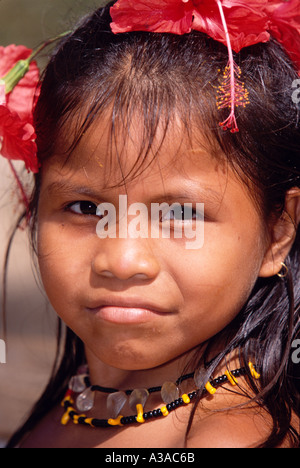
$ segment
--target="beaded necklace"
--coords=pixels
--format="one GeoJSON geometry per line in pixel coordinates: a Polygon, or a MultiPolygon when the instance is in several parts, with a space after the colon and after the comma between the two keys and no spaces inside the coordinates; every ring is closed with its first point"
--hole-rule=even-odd
{"type": "MultiPolygon", "coordinates": [[[[203,370],[199,369],[193,373],[183,376],[176,381],[176,383],[166,382],[160,387],[154,387],[147,389],[140,389],[121,391],[116,389],[90,385],[89,376],[86,374],[80,374],[75,376],[70,380],[69,387],[62,402],[65,412],[61,420],[61,424],[65,425],[71,420],[74,424],[78,424],[95,428],[103,428],[119,426],[124,426],[137,423],[141,424],[153,419],[165,417],[180,407],[188,405],[199,396],[199,389],[202,385],[203,375],[203,370]],[[95,392],[99,392],[108,394],[107,403],[107,407],[112,416],[110,419],[105,419],[89,418],[84,414],[79,413],[74,409],[76,393],[80,393],[76,400],[76,405],[79,411],[88,411],[92,409],[94,405],[95,392]],[[144,412],[144,407],[150,394],[160,392],[165,405],[153,411],[144,412]],[[193,379],[198,389],[190,393],[184,393],[180,398],[179,386],[182,382],[189,379],[193,379]],[[131,408],[136,411],[135,415],[125,417],[120,414],[129,397],[129,403],[131,408]]],[[[230,383],[233,387],[237,385],[237,378],[247,375],[247,368],[241,368],[231,371],[226,371],[225,374],[207,382],[201,394],[201,400],[208,394],[213,395],[217,392],[217,389],[226,383],[230,383]]],[[[253,364],[249,361],[249,369],[253,378],[259,379],[260,375],[253,364]]]]}

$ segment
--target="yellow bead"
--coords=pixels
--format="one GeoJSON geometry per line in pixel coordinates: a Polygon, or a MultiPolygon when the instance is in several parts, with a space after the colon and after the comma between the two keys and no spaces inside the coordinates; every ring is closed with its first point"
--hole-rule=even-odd
{"type": "Polygon", "coordinates": [[[189,404],[190,403],[190,399],[188,395],[187,394],[183,394],[182,396],[182,400],[183,400],[185,404],[189,404]]]}
{"type": "Polygon", "coordinates": [[[64,425],[66,425],[69,421],[71,419],[70,416],[70,412],[74,411],[75,410],[71,407],[70,406],[64,414],[61,420],[61,424],[64,425]]]}
{"type": "Polygon", "coordinates": [[[144,405],[139,404],[137,406],[136,404],[137,414],[137,422],[140,423],[144,423],[145,421],[144,417],[143,416],[144,411],[143,406],[144,405]]]}
{"type": "MultiPolygon", "coordinates": [[[[108,420],[108,424],[112,426],[123,426],[121,422],[121,419],[124,417],[120,415],[121,416],[117,416],[119,417],[115,419],[110,419],[108,420]]],[[[87,420],[86,421],[87,423],[87,420]]]]}
{"type": "Polygon", "coordinates": [[[90,418],[85,418],[85,423],[91,426],[92,427],[94,427],[92,423],[92,420],[94,419],[90,418]]]}
{"type": "Polygon", "coordinates": [[[65,426],[69,422],[70,418],[69,414],[67,413],[65,413],[61,419],[61,424],[65,426]]]}
{"type": "Polygon", "coordinates": [[[75,415],[73,418],[74,425],[75,424],[79,424],[79,418],[84,418],[85,420],[86,416],[85,414],[80,414],[82,415],[75,415]]]}
{"type": "Polygon", "coordinates": [[[166,406],[165,406],[161,408],[161,411],[164,417],[168,416],[169,415],[169,411],[168,411],[166,406]]]}
{"type": "Polygon", "coordinates": [[[231,385],[235,386],[237,385],[237,381],[233,375],[230,371],[226,371],[225,374],[227,376],[228,380],[231,384],[231,385]]]}
{"type": "Polygon", "coordinates": [[[257,380],[261,377],[259,373],[256,371],[252,362],[249,362],[249,367],[252,377],[257,380]]]}
{"type": "Polygon", "coordinates": [[[217,390],[209,383],[211,382],[207,382],[207,385],[206,383],[205,387],[209,394],[213,395],[215,394],[217,390]]]}

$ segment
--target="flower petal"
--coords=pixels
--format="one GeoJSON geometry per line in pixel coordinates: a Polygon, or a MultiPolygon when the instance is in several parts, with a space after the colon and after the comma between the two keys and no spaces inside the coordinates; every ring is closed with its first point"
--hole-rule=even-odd
{"type": "MultiPolygon", "coordinates": [[[[39,91],[37,87],[39,82],[39,71],[36,62],[32,62],[28,71],[11,93],[6,96],[6,104],[11,112],[16,112],[22,120],[33,122],[32,112],[35,99],[38,97],[39,91]]],[[[4,77],[16,64],[20,60],[25,60],[29,58],[32,52],[32,50],[21,45],[17,46],[13,44],[6,47],[0,47],[0,79],[4,77]]],[[[3,99],[1,103],[3,105],[3,99]]]]}
{"type": "Polygon", "coordinates": [[[300,4],[299,0],[290,0],[285,2],[273,1],[268,2],[267,11],[271,17],[270,27],[270,31],[273,37],[279,41],[284,47],[296,66],[300,74],[300,4]]]}
{"type": "Polygon", "coordinates": [[[6,47],[0,47],[0,77],[5,76],[13,67],[19,60],[24,60],[28,59],[32,52],[32,50],[27,48],[22,45],[17,46],[13,44],[6,47]]]}
{"type": "MultiPolygon", "coordinates": [[[[266,42],[271,38],[267,31],[269,22],[266,13],[262,10],[263,5],[267,3],[267,0],[251,0],[247,2],[237,1],[223,0],[222,4],[229,32],[232,47],[235,52],[239,52],[242,48],[262,42],[266,42]]],[[[200,3],[198,8],[194,12],[194,20],[192,28],[204,32],[214,39],[226,45],[226,40],[225,33],[217,4],[207,0],[200,3]]]]}
{"type": "Polygon", "coordinates": [[[113,33],[119,33],[135,31],[142,31],[159,32],[179,34],[189,33],[191,29],[194,7],[192,2],[185,2],[181,0],[119,0],[110,10],[111,16],[113,20],[111,26],[113,33]]]}
{"type": "Polygon", "coordinates": [[[0,84],[0,105],[3,106],[1,105],[6,105],[6,97],[5,88],[5,84],[0,84]]]}
{"type": "Polygon", "coordinates": [[[36,137],[35,131],[31,123],[21,120],[19,116],[15,113],[13,113],[5,106],[0,106],[0,133],[1,147],[0,151],[2,156],[10,160],[20,160],[24,162],[28,170],[37,173],[39,169],[39,166],[37,158],[37,149],[35,141],[36,137]]]}
{"type": "Polygon", "coordinates": [[[26,120],[33,124],[33,112],[34,104],[39,94],[39,90],[38,86],[39,82],[39,70],[35,62],[31,62],[29,70],[25,76],[18,84],[14,89],[7,97],[7,105],[10,110],[17,113],[22,120],[26,120]]]}

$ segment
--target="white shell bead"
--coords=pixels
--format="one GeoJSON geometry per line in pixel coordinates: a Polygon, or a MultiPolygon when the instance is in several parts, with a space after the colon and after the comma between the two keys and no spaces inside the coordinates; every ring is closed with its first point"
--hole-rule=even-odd
{"type": "Polygon", "coordinates": [[[108,396],[107,401],[107,407],[108,413],[112,419],[116,419],[120,414],[123,408],[127,401],[127,396],[124,392],[120,391],[120,392],[113,393],[108,396]]]}
{"type": "Polygon", "coordinates": [[[88,388],[77,397],[76,403],[77,409],[81,412],[85,412],[89,411],[93,408],[95,399],[95,392],[92,391],[90,386],[90,388],[88,388]]]}
{"type": "Polygon", "coordinates": [[[149,396],[149,393],[147,389],[135,389],[131,394],[129,398],[129,403],[132,410],[135,411],[138,404],[140,404],[144,407],[146,403],[149,396]]]}
{"type": "Polygon", "coordinates": [[[69,384],[69,389],[76,393],[81,393],[86,389],[86,385],[84,381],[87,376],[88,375],[76,375],[71,378],[69,384]]]}
{"type": "Polygon", "coordinates": [[[167,404],[171,403],[179,398],[179,390],[175,383],[171,382],[165,382],[162,387],[161,391],[161,395],[163,402],[167,404]]]}

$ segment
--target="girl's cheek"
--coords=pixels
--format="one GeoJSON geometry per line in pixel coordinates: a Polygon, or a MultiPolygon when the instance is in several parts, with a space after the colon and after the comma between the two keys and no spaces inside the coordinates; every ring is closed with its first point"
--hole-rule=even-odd
{"type": "Polygon", "coordinates": [[[50,286],[50,292],[53,286],[59,289],[62,284],[64,285],[68,283],[70,264],[70,260],[75,257],[73,250],[70,244],[64,240],[63,232],[64,228],[63,226],[59,227],[46,222],[42,222],[39,224],[38,237],[38,253],[39,265],[42,278],[46,291],[50,286]]]}

